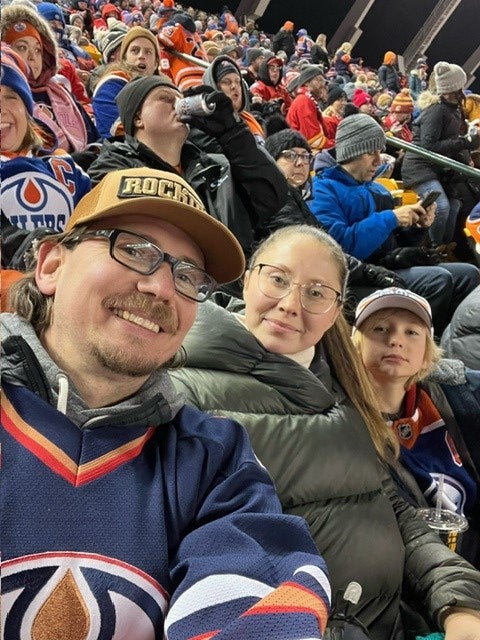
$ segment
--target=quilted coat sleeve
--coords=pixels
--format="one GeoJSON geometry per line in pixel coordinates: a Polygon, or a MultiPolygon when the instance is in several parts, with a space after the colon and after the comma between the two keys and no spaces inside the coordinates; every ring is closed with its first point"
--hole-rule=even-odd
{"type": "Polygon", "coordinates": [[[423,616],[441,630],[441,618],[445,607],[454,606],[480,610],[480,572],[460,556],[448,549],[428,526],[416,516],[414,508],[406,503],[398,494],[390,474],[385,470],[383,484],[395,511],[405,546],[406,552],[405,560],[404,589],[405,595],[416,605],[423,616]]]}

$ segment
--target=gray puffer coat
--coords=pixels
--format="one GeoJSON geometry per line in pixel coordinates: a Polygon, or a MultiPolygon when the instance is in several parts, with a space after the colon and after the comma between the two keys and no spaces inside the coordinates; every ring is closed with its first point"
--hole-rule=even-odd
{"type": "Polygon", "coordinates": [[[285,511],[304,517],[329,570],[333,594],[344,590],[350,581],[359,581],[363,590],[360,601],[352,610],[368,628],[372,640],[402,640],[406,637],[400,613],[400,597],[414,601],[433,629],[441,629],[440,621],[444,608],[455,604],[480,609],[480,574],[461,558],[449,551],[429,529],[415,517],[415,511],[400,498],[390,476],[379,462],[363,420],[332,375],[320,347],[309,370],[289,358],[268,352],[233,314],[210,301],[200,306],[196,323],[183,343],[187,354],[186,367],[172,373],[175,388],[186,393],[187,401],[205,410],[236,419],[248,429],[255,452],[273,477],[285,511]]]}

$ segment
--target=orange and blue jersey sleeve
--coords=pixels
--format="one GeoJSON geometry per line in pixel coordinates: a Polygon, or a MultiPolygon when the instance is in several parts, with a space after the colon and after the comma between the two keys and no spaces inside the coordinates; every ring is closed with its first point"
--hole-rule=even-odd
{"type": "MultiPolygon", "coordinates": [[[[305,521],[299,517],[283,514],[270,477],[254,456],[246,433],[235,429],[235,466],[204,496],[195,521],[199,525],[182,538],[171,565],[173,591],[165,624],[165,632],[169,640],[228,640],[259,640],[285,640],[303,638],[322,638],[326,626],[331,600],[331,592],[325,562],[316,549],[305,521]],[[239,446],[243,453],[238,459],[239,446]]],[[[218,429],[226,430],[221,423],[236,427],[235,423],[217,419],[218,429]]]]}

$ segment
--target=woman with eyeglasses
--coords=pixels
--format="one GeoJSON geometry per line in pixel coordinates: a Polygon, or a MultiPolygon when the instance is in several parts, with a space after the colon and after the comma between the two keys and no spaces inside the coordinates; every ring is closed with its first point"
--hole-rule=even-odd
{"type": "MultiPolygon", "coordinates": [[[[305,518],[328,567],[332,589],[334,616],[346,612],[356,617],[352,624],[359,635],[342,636],[378,640],[404,640],[406,627],[400,611],[402,595],[413,600],[429,623],[425,624],[418,614],[410,610],[416,632],[440,631],[457,607],[480,608],[480,575],[468,563],[449,550],[398,495],[386,467],[399,447],[379,412],[365,370],[350,340],[350,330],[342,314],[347,275],[346,260],[340,247],[325,231],[302,224],[277,230],[264,241],[252,256],[244,280],[244,302],[231,300],[227,309],[207,301],[199,309],[196,323],[185,340],[186,366],[172,374],[178,390],[185,393],[189,402],[205,410],[236,419],[247,428],[256,454],[272,476],[285,511],[305,518]],[[352,604],[343,599],[348,586],[352,604]]],[[[466,640],[467,635],[446,635],[447,640],[466,640]]]]}
{"type": "MultiPolygon", "coordinates": [[[[311,148],[302,134],[292,129],[285,129],[267,137],[265,148],[272,156],[288,182],[288,194],[286,203],[278,213],[268,219],[267,223],[259,232],[257,240],[263,239],[277,229],[296,224],[306,224],[322,228],[318,221],[312,214],[306,202],[311,195],[310,184],[310,173],[312,165],[312,157],[311,148]]],[[[348,281],[348,303],[344,308],[347,312],[349,320],[353,323],[354,317],[354,309],[358,300],[378,289],[394,285],[403,286],[404,284],[396,273],[381,267],[361,261],[347,254],[347,262],[349,274],[348,281]]]]}

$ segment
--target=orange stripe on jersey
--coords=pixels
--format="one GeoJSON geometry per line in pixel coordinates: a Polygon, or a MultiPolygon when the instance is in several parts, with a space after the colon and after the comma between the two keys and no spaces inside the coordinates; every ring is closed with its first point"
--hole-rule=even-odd
{"type": "Polygon", "coordinates": [[[145,444],[155,432],[154,428],[148,428],[144,434],[105,454],[84,464],[79,465],[73,460],[59,447],[22,419],[6,396],[2,393],[2,402],[1,411],[2,423],[7,432],[53,471],[62,477],[71,484],[78,487],[112,471],[124,463],[136,457],[142,450],[145,444]]]}
{"type": "Polygon", "coordinates": [[[325,629],[328,616],[328,611],[325,602],[316,594],[310,590],[293,582],[286,582],[270,594],[263,598],[246,612],[243,616],[252,615],[259,615],[263,614],[297,612],[309,613],[317,618],[321,631],[325,629]]]}

